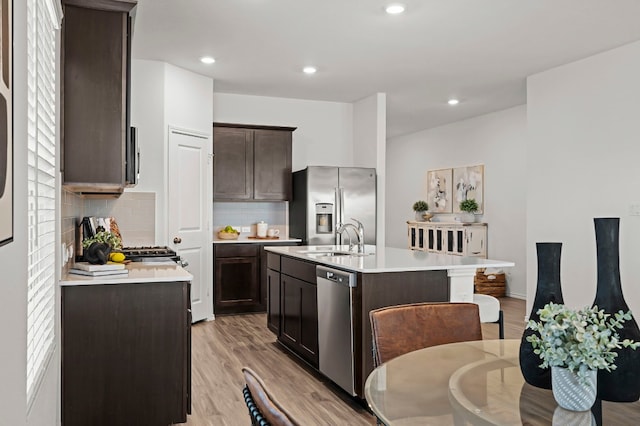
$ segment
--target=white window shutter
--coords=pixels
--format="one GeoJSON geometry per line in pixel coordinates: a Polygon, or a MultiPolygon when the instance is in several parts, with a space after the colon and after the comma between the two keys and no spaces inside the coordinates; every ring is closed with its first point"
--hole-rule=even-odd
{"type": "Polygon", "coordinates": [[[56,187],[56,93],[57,87],[56,60],[56,33],[59,26],[60,7],[58,0],[27,0],[27,27],[28,133],[28,281],[27,326],[27,396],[30,404],[55,346],[55,241],[57,192],[56,187]]]}

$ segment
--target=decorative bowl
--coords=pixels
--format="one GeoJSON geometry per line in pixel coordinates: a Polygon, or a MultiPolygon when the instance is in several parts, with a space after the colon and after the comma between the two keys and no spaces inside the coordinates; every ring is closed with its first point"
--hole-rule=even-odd
{"type": "Polygon", "coordinates": [[[226,240],[233,240],[238,239],[239,235],[239,233],[229,232],[219,231],[218,234],[218,238],[226,240]]]}
{"type": "Polygon", "coordinates": [[[433,217],[433,215],[434,214],[426,212],[428,213],[423,213],[422,218],[423,216],[424,221],[430,221],[433,217]]]}

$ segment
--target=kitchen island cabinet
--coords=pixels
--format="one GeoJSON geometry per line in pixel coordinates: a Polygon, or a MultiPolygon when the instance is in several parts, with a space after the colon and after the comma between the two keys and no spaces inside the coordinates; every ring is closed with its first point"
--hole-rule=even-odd
{"type": "Polygon", "coordinates": [[[267,267],[266,274],[267,296],[267,327],[277,336],[279,336],[281,331],[281,312],[280,308],[281,304],[280,300],[281,290],[281,281],[280,264],[281,256],[265,251],[267,267]]]}
{"type": "MultiPolygon", "coordinates": [[[[270,311],[268,320],[280,343],[317,369],[313,361],[319,355],[316,350],[312,359],[300,347],[300,337],[297,342],[290,337],[296,336],[295,319],[299,325],[303,319],[308,324],[315,323],[317,340],[317,330],[318,310],[331,310],[330,306],[311,306],[302,299],[297,300],[290,296],[286,300],[285,280],[290,281],[291,293],[300,292],[301,282],[311,283],[315,278],[315,266],[320,265],[356,273],[356,285],[352,292],[353,356],[355,394],[363,399],[364,383],[369,373],[373,370],[371,333],[369,313],[373,309],[407,303],[457,301],[466,301],[473,296],[473,277],[477,267],[508,267],[514,264],[510,262],[490,260],[476,257],[464,257],[400,249],[366,246],[364,255],[331,256],[326,253],[346,250],[348,246],[300,246],[296,247],[266,247],[270,265],[280,265],[281,298],[279,307],[269,300],[270,311]],[[298,303],[299,311],[285,310],[292,300],[298,303]],[[280,332],[272,324],[278,324],[277,312],[279,315],[280,332]],[[288,276],[294,276],[298,280],[292,281],[288,276]],[[286,331],[285,324],[290,324],[286,331]]],[[[306,342],[307,347],[318,347],[306,342]]]]}
{"type": "Polygon", "coordinates": [[[128,278],[68,276],[61,282],[62,374],[62,425],[165,425],[186,422],[190,407],[191,370],[190,297],[189,292],[191,275],[178,266],[167,265],[148,267],[133,265],[128,278]]]}
{"type": "Polygon", "coordinates": [[[214,123],[213,134],[214,166],[213,165],[214,181],[213,195],[215,201],[287,201],[291,199],[292,187],[292,132],[296,129],[290,127],[256,126],[220,123],[214,123]]]}
{"type": "Polygon", "coordinates": [[[318,369],[318,321],[317,290],[315,278],[315,263],[286,257],[282,257],[281,261],[280,282],[280,305],[279,309],[281,317],[279,339],[282,343],[314,367],[318,369]]]}

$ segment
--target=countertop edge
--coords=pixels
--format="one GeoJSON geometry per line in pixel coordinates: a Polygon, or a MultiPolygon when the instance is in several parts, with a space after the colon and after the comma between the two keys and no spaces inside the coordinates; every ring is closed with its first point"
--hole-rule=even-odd
{"type": "MultiPolygon", "coordinates": [[[[331,257],[311,256],[306,253],[298,253],[297,250],[305,250],[317,248],[321,250],[333,247],[333,250],[341,250],[336,246],[275,246],[273,247],[265,247],[265,250],[271,252],[326,266],[353,272],[370,273],[405,272],[455,270],[465,270],[483,268],[503,268],[516,266],[514,262],[472,257],[463,257],[445,254],[418,252],[411,250],[386,247],[382,251],[381,259],[386,258],[384,251],[401,253],[407,256],[395,265],[387,265],[383,266],[373,265],[367,266],[363,265],[346,264],[340,261],[345,257],[338,257],[333,262],[331,257]],[[425,259],[429,257],[441,261],[437,264],[424,264],[424,259],[415,259],[411,258],[417,253],[422,253],[425,259]],[[464,261],[471,262],[467,264],[453,263],[446,263],[453,261],[464,261]]],[[[368,246],[364,253],[370,253],[363,257],[351,257],[354,263],[360,260],[368,259],[370,264],[374,262],[378,263],[377,255],[379,251],[376,246],[368,246]]]]}
{"type": "Polygon", "coordinates": [[[67,286],[94,285],[122,284],[135,283],[189,282],[193,280],[193,275],[178,265],[164,266],[160,265],[156,266],[147,264],[139,264],[133,263],[126,266],[130,273],[126,277],[112,276],[107,275],[95,277],[71,274],[66,274],[58,281],[58,285],[62,287],[67,286]]]}
{"type": "Polygon", "coordinates": [[[295,238],[265,239],[256,239],[240,238],[235,240],[231,240],[213,239],[212,242],[214,244],[227,244],[231,243],[248,244],[263,244],[265,245],[281,243],[299,243],[303,240],[295,238]]]}

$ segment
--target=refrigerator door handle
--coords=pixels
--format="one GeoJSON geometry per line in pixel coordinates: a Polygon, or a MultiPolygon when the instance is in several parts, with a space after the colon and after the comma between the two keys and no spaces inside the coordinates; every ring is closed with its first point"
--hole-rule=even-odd
{"type": "Polygon", "coordinates": [[[341,213],[342,209],[341,204],[340,188],[336,187],[334,190],[334,205],[335,207],[334,222],[333,226],[335,238],[334,237],[335,244],[340,244],[340,235],[337,231],[341,223],[341,213]]]}
{"type": "Polygon", "coordinates": [[[344,188],[340,187],[339,186],[340,205],[340,215],[339,213],[340,224],[343,224],[344,222],[344,188]]]}

